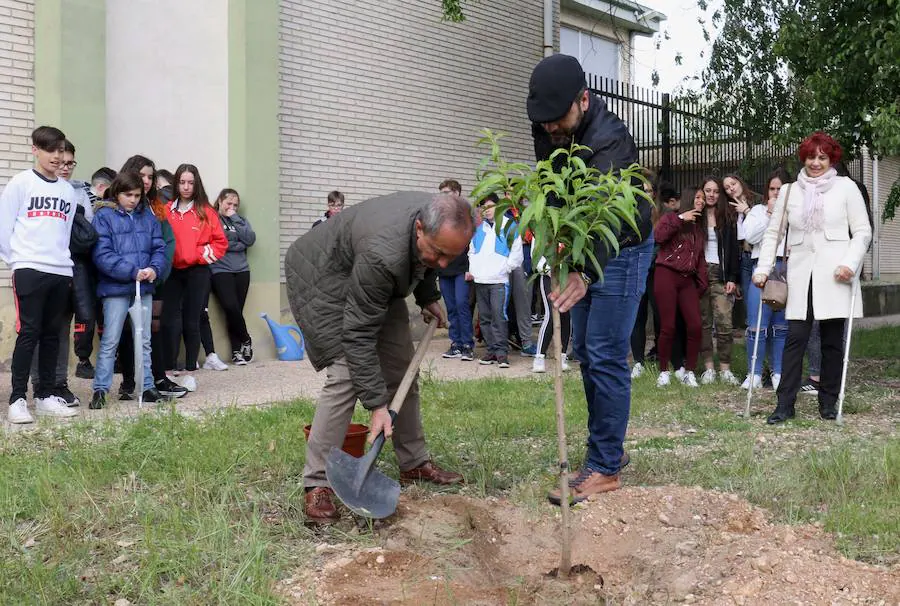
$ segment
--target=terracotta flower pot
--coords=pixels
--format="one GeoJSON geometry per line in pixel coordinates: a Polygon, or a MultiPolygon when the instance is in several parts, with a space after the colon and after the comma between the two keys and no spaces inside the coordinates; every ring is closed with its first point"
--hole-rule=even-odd
{"type": "MultiPolygon", "coordinates": [[[[348,429],[342,446],[342,450],[354,457],[358,458],[363,456],[365,452],[365,445],[367,436],[369,429],[367,425],[361,424],[351,423],[348,429]]],[[[304,426],[304,433],[307,441],[308,441],[311,429],[311,425],[304,426]]]]}

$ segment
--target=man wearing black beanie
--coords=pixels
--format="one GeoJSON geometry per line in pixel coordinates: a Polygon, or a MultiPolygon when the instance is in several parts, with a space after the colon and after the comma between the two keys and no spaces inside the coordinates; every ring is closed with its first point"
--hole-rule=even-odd
{"type": "MultiPolygon", "coordinates": [[[[639,197],[638,233],[626,225],[618,234],[619,254],[600,241],[596,241],[594,252],[604,272],[602,281],[592,265],[584,267],[580,277],[572,276],[563,292],[550,296],[561,311],[571,310],[574,355],[580,362],[588,409],[588,431],[587,450],[583,468],[570,480],[573,502],[579,502],[594,494],[615,490],[621,487],[620,469],[629,463],[623,447],[630,411],[631,387],[630,370],[627,363],[631,332],[654,252],[649,202],[639,197]]],[[[529,85],[527,105],[537,160],[546,160],[557,148],[568,148],[573,142],[590,148],[577,154],[586,164],[603,172],[622,169],[638,161],[637,148],[627,127],[618,116],[608,110],[604,100],[587,90],[584,71],[576,58],[558,53],[544,59],[534,68],[529,85]]],[[[557,489],[547,496],[552,503],[559,504],[560,494],[557,489]]]]}

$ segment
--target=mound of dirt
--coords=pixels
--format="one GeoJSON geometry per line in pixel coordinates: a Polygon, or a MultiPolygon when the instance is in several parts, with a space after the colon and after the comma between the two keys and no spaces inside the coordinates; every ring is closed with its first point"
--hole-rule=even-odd
{"type": "Polygon", "coordinates": [[[559,565],[558,509],[525,510],[498,499],[479,500],[455,495],[402,497],[397,515],[375,532],[382,546],[355,550],[349,545],[320,545],[317,570],[298,574],[280,582],[283,595],[293,603],[350,604],[597,604],[605,600],[617,604],[664,604],[674,602],[701,604],[874,604],[889,606],[900,604],[900,569],[877,568],[841,557],[829,536],[816,527],[771,524],[767,513],[732,495],[683,487],[625,488],[574,508],[572,565],[580,565],[580,572],[566,582],[547,575],[559,565]]]}

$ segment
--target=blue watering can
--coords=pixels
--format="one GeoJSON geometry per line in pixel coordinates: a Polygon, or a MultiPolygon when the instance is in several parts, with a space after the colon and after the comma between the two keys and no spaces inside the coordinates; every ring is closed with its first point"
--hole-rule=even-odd
{"type": "Polygon", "coordinates": [[[296,326],[290,325],[282,325],[269,318],[266,313],[261,313],[260,317],[266,321],[274,338],[278,359],[284,361],[292,361],[303,360],[305,351],[304,340],[302,333],[296,326]],[[291,332],[296,333],[299,341],[292,336],[291,332]]]}

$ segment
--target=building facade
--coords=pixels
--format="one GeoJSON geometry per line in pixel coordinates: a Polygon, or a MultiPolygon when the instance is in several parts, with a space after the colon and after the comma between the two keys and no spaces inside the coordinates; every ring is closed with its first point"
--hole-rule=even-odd
{"type": "MultiPolygon", "coordinates": [[[[325,211],[325,195],[334,188],[344,192],[348,205],[391,191],[414,189],[434,191],[441,180],[454,177],[470,189],[483,151],[474,146],[482,128],[505,132],[505,153],[518,160],[531,160],[533,153],[525,107],[529,74],[544,51],[544,0],[501,0],[467,3],[467,20],[460,24],[442,22],[439,0],[329,3],[307,0],[0,0],[0,187],[14,174],[32,166],[29,134],[36,125],[51,124],[62,129],[77,148],[75,178],[86,179],[101,165],[118,169],[127,157],[139,152],[170,171],[183,161],[197,164],[210,197],[226,186],[241,192],[243,209],[259,236],[250,253],[252,283],[245,316],[263,355],[273,355],[259,311],[278,317],[285,308],[282,265],[283,251],[325,211]]],[[[627,0],[556,0],[553,6],[553,47],[579,56],[588,66],[627,81],[632,73],[630,53],[633,36],[654,33],[664,17],[627,0]]],[[[15,338],[15,313],[7,268],[0,269],[0,364],[8,360],[15,338]]],[[[217,344],[227,343],[223,332],[215,332],[217,344]]],[[[214,312],[214,330],[224,324],[214,312]]]]}

